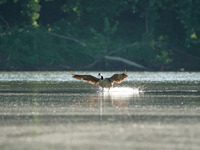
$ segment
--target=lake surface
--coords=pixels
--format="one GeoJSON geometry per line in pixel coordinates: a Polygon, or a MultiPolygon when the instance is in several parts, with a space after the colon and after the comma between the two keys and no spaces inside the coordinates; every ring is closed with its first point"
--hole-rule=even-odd
{"type": "MultiPolygon", "coordinates": [[[[115,87],[109,91],[100,92],[101,88],[84,81],[80,81],[72,78],[69,72],[0,72],[0,150],[21,150],[25,149],[34,150],[61,150],[66,149],[73,150],[80,149],[87,150],[92,149],[103,150],[107,149],[112,150],[130,149],[145,150],[199,150],[200,146],[200,72],[128,72],[128,77],[120,84],[114,84],[115,87]]],[[[74,72],[78,74],[89,74],[97,76],[98,72],[74,72]]],[[[105,77],[109,77],[114,73],[121,73],[119,72],[101,72],[105,77]]]]}

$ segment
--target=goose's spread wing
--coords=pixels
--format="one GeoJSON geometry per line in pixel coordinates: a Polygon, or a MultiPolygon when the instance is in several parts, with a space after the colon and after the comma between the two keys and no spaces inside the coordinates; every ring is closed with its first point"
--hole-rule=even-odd
{"type": "Polygon", "coordinates": [[[96,86],[99,82],[99,78],[97,78],[91,75],[76,75],[76,74],[72,76],[74,78],[80,80],[84,80],[92,84],[96,84],[96,86]]]}
{"type": "Polygon", "coordinates": [[[108,78],[111,82],[112,83],[114,82],[121,83],[126,77],[127,79],[128,75],[126,75],[126,71],[125,69],[124,73],[120,74],[114,74],[112,77],[108,78]]]}

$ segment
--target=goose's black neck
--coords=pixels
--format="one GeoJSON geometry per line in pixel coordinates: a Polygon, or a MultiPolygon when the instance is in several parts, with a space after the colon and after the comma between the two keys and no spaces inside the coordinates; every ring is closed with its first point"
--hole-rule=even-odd
{"type": "Polygon", "coordinates": [[[101,80],[105,79],[104,78],[101,74],[101,80]]]}

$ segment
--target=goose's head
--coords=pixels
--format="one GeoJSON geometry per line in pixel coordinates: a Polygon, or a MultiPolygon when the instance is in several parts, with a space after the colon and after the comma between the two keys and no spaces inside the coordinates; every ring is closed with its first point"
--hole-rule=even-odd
{"type": "Polygon", "coordinates": [[[98,76],[104,76],[100,73],[98,73],[98,76]]]}
{"type": "Polygon", "coordinates": [[[100,76],[102,80],[104,79],[102,74],[100,73],[98,73],[98,76],[100,76]]]}

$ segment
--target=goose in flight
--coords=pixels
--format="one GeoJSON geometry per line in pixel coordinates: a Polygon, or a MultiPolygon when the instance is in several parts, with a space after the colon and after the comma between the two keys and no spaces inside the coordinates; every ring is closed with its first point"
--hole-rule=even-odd
{"type": "Polygon", "coordinates": [[[77,75],[73,73],[72,74],[73,76],[72,77],[79,80],[84,80],[92,84],[98,85],[96,84],[98,84],[102,87],[102,91],[105,89],[103,88],[107,88],[111,89],[109,88],[113,87],[113,83],[115,82],[117,83],[121,83],[124,79],[128,77],[128,75],[126,75],[126,69],[123,73],[119,74],[115,74],[109,78],[104,78],[102,74],[100,73],[97,75],[101,77],[100,78],[94,77],[96,76],[88,75],[77,75]]]}

